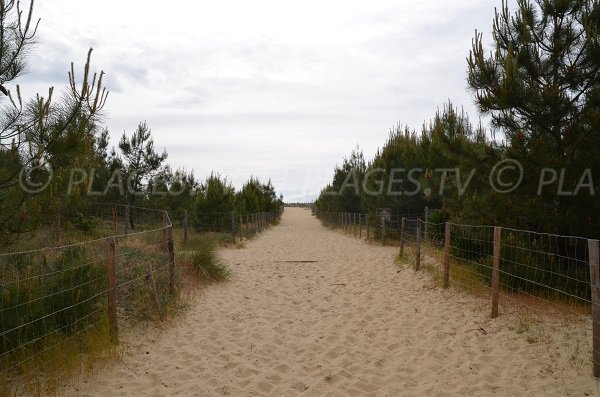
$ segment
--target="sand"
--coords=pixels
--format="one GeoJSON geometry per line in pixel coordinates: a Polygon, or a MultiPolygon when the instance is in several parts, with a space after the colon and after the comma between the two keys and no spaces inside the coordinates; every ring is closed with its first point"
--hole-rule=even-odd
{"type": "Polygon", "coordinates": [[[550,319],[540,324],[524,316],[504,315],[494,321],[489,318],[489,302],[454,289],[443,290],[434,284],[430,276],[393,262],[398,248],[377,246],[323,227],[306,209],[286,209],[280,225],[247,243],[245,248],[223,250],[222,257],[234,271],[230,282],[208,286],[192,303],[191,309],[157,337],[139,340],[139,347],[126,349],[122,359],[81,382],[66,387],[59,395],[90,396],[461,396],[469,395],[530,396],[600,395],[600,385],[591,377],[589,321],[565,322],[550,319]]]}

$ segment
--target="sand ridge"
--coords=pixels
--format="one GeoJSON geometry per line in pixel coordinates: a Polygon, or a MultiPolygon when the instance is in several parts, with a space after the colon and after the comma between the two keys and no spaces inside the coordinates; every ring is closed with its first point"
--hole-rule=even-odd
{"type": "Polygon", "coordinates": [[[524,333],[509,329],[512,319],[507,315],[491,321],[487,302],[452,289],[446,290],[435,287],[427,275],[393,263],[398,248],[376,246],[325,228],[305,209],[287,208],[280,224],[248,243],[246,249],[224,249],[222,257],[234,271],[230,282],[208,286],[187,313],[150,345],[127,351],[121,360],[83,383],[67,386],[60,395],[98,396],[431,396],[600,395],[600,386],[591,376],[589,345],[592,334],[580,325],[549,324],[536,341],[528,340],[524,333]]]}

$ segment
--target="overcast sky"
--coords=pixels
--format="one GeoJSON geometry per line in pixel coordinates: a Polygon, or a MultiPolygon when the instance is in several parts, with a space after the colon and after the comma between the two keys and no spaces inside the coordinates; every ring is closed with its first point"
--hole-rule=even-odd
{"type": "Polygon", "coordinates": [[[106,72],[106,85],[110,91],[105,120],[115,146],[124,130],[130,134],[140,121],[148,121],[159,149],[166,148],[171,166],[192,169],[202,178],[213,170],[227,176],[237,187],[252,175],[271,179],[286,201],[312,200],[331,178],[334,168],[358,143],[369,159],[385,141],[390,127],[400,122],[418,130],[449,99],[466,110],[474,121],[478,116],[466,83],[466,61],[475,29],[484,33],[485,40],[489,42],[494,9],[501,1],[480,0],[290,1],[182,1],[157,2],[130,0],[93,2],[78,0],[37,1],[34,15],[42,19],[27,76],[18,80],[25,97],[46,91],[48,86],[64,87],[71,60],[80,72],[88,49],[94,47],[93,66],[106,72]]]}

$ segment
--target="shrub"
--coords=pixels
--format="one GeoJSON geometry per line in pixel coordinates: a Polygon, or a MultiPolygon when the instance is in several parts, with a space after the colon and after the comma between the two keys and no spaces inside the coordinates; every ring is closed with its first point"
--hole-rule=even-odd
{"type": "Polygon", "coordinates": [[[87,232],[90,231],[99,225],[101,219],[91,216],[86,216],[82,213],[78,212],[75,217],[75,225],[76,229],[87,232]]]}
{"type": "Polygon", "coordinates": [[[191,241],[187,244],[192,253],[192,263],[194,272],[200,277],[206,279],[214,281],[222,281],[227,279],[231,276],[229,269],[219,260],[217,252],[217,243],[214,239],[206,238],[199,238],[191,241]]]}

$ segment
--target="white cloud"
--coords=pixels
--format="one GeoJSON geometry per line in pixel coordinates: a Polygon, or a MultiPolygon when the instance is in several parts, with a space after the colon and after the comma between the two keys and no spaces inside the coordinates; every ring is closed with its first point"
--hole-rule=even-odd
{"type": "Polygon", "coordinates": [[[449,98],[476,116],[466,84],[466,58],[475,29],[489,33],[494,7],[488,0],[356,1],[222,1],[218,2],[173,0],[169,3],[105,0],[93,9],[87,1],[55,0],[37,5],[36,15],[42,18],[38,44],[32,56],[29,75],[20,82],[28,95],[49,85],[63,86],[71,59],[82,66],[88,47],[94,47],[94,65],[105,70],[110,93],[106,121],[115,143],[124,130],[131,132],[142,119],[152,127],[157,145],[168,149],[170,163],[175,167],[194,168],[200,177],[213,170],[229,175],[237,184],[252,175],[269,173],[283,195],[300,199],[317,193],[330,177],[334,166],[359,143],[370,157],[385,140],[389,127],[399,121],[417,129],[449,98]]]}

